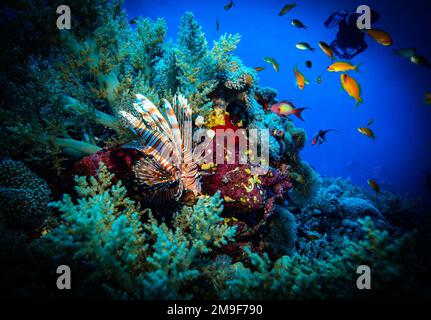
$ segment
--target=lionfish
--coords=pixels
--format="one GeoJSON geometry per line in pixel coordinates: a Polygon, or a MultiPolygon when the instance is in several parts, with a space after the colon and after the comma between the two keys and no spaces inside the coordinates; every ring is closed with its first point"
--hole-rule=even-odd
{"type": "Polygon", "coordinates": [[[201,184],[197,164],[199,156],[198,152],[199,148],[193,148],[192,141],[192,110],[185,97],[181,95],[174,96],[172,105],[164,98],[165,118],[155,105],[143,95],[137,94],[136,101],[133,106],[140,116],[141,120],[126,111],[120,111],[121,115],[127,120],[128,126],[139,139],[123,147],[139,149],[145,156],[136,163],[133,170],[137,181],[148,193],[149,198],[158,202],[169,200],[179,200],[185,190],[191,191],[196,195],[201,193],[201,184]]]}

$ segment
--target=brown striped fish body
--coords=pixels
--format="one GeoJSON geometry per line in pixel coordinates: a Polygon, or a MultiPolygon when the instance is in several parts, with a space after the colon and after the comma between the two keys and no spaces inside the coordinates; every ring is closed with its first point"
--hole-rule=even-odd
{"type": "Polygon", "coordinates": [[[149,197],[160,202],[171,200],[179,200],[185,190],[190,190],[197,196],[201,191],[198,168],[193,154],[192,137],[192,113],[191,108],[186,99],[181,95],[175,96],[172,104],[165,100],[165,116],[163,116],[157,107],[145,97],[138,94],[137,99],[133,106],[140,116],[140,119],[125,111],[119,113],[128,121],[128,126],[138,138],[123,147],[139,149],[145,156],[134,165],[134,172],[137,183],[143,187],[149,197]]]}

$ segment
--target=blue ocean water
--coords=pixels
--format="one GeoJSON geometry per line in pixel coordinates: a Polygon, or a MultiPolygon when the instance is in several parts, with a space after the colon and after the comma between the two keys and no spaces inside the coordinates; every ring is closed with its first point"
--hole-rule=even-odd
{"type": "Polygon", "coordinates": [[[277,88],[279,99],[292,101],[298,107],[310,107],[304,113],[305,123],[295,118],[295,124],[307,131],[309,141],[302,153],[302,158],[312,165],[324,176],[351,177],[354,183],[365,186],[369,177],[379,182],[381,189],[420,196],[429,194],[425,184],[426,173],[431,170],[431,107],[422,104],[425,92],[431,91],[431,69],[412,64],[409,60],[393,54],[391,50],[412,47],[424,56],[431,57],[430,23],[431,1],[372,1],[362,2],[347,0],[334,0],[322,2],[307,0],[296,0],[297,7],[282,17],[278,16],[278,11],[289,1],[235,0],[233,8],[226,11],[223,7],[230,1],[174,0],[148,1],[125,0],[124,7],[130,19],[140,15],[154,18],[165,17],[168,27],[168,37],[175,41],[180,18],[186,11],[192,11],[202,27],[210,45],[223,33],[240,33],[241,41],[236,53],[249,67],[266,66],[265,70],[259,73],[260,86],[277,88]],[[367,35],[366,40],[369,48],[350,61],[355,65],[361,63],[360,73],[354,72],[349,73],[361,84],[363,102],[356,111],[354,100],[341,88],[340,74],[327,72],[330,60],[318,47],[318,41],[332,42],[338,30],[325,28],[324,23],[332,13],[341,9],[353,10],[363,3],[380,14],[379,21],[372,27],[384,29],[392,35],[393,45],[385,48],[367,35]],[[328,142],[318,147],[309,143],[319,129],[333,129],[337,131],[328,134],[328,142]],[[302,91],[295,87],[293,69],[296,65],[311,83],[302,91]],[[371,117],[375,120],[371,127],[377,137],[374,141],[358,133],[357,128],[366,126],[371,117]],[[263,59],[265,55],[276,58],[280,65],[280,72],[276,73],[263,59]],[[303,41],[307,42],[317,49],[314,53],[295,49],[295,43],[303,41]],[[298,19],[308,26],[308,30],[297,29],[291,25],[291,19],[298,19]],[[305,60],[312,60],[313,66],[311,70],[305,67],[305,60]],[[316,78],[322,74],[323,84],[316,84],[316,78]],[[220,28],[216,30],[217,18],[220,28]]]}

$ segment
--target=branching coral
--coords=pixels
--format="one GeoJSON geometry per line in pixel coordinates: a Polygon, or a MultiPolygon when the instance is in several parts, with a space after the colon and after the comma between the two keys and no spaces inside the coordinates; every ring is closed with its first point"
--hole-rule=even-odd
{"type": "Polygon", "coordinates": [[[180,213],[175,216],[174,223],[176,227],[188,231],[185,235],[187,239],[193,243],[193,247],[202,253],[206,253],[210,251],[212,246],[219,247],[226,244],[230,240],[232,240],[235,234],[235,228],[222,223],[225,220],[220,216],[223,210],[223,201],[220,196],[220,193],[216,193],[213,197],[203,198],[199,199],[197,203],[192,209],[185,206],[180,213]]]}
{"type": "Polygon", "coordinates": [[[178,92],[184,93],[191,103],[194,110],[195,111],[209,101],[208,94],[214,90],[217,84],[215,76],[215,65],[209,53],[207,40],[200,26],[199,26],[192,13],[188,12],[182,16],[179,30],[177,43],[175,47],[166,47],[163,57],[156,65],[156,69],[159,74],[155,79],[156,85],[160,91],[173,95],[178,92]]]}
{"type": "Polygon", "coordinates": [[[126,292],[133,291],[133,281],[131,277],[137,270],[139,261],[146,249],[144,236],[141,232],[142,228],[139,218],[139,212],[134,202],[125,197],[126,191],[120,182],[115,185],[111,186],[112,176],[103,165],[99,167],[97,179],[93,177],[87,180],[83,177],[76,179],[77,184],[76,191],[82,198],[75,205],[69,195],[65,195],[61,202],[52,203],[52,207],[57,208],[63,213],[60,224],[51,230],[43,239],[45,248],[50,248],[60,260],[86,261],[89,266],[93,266],[91,279],[94,281],[107,280],[126,292]]]}
{"type": "Polygon", "coordinates": [[[135,202],[126,197],[126,189],[119,183],[112,185],[112,176],[103,164],[100,164],[96,177],[76,177],[76,191],[81,198],[75,204],[70,196],[65,195],[62,201],[51,204],[63,213],[57,226],[51,229],[38,243],[41,248],[49,248],[57,259],[64,261],[70,259],[72,263],[80,263],[90,268],[91,276],[86,280],[95,283],[102,283],[109,293],[118,297],[141,298],[164,298],[168,299],[181,298],[180,289],[190,280],[199,275],[199,270],[194,269],[192,265],[201,254],[209,252],[212,247],[218,247],[233,239],[236,229],[220,224],[223,220],[219,215],[222,209],[222,201],[219,195],[200,199],[193,209],[185,208],[174,218],[174,229],[169,228],[165,223],[159,223],[150,213],[145,218],[145,212],[141,211],[135,202]],[[148,222],[142,223],[142,218],[148,222]]]}
{"type": "Polygon", "coordinates": [[[216,65],[216,71],[222,72],[229,68],[234,68],[236,64],[232,60],[234,57],[230,54],[235,51],[241,39],[239,34],[224,34],[220,36],[219,41],[214,41],[213,47],[210,52],[210,55],[216,65]]]}
{"type": "MultiPolygon", "coordinates": [[[[365,295],[355,285],[357,276],[356,269],[359,265],[369,265],[373,273],[373,295],[384,292],[391,287],[399,276],[408,266],[408,261],[402,261],[413,236],[407,235],[400,238],[392,239],[388,232],[376,229],[370,217],[359,221],[366,233],[364,239],[358,242],[346,240],[343,249],[337,254],[331,255],[318,259],[314,259],[304,255],[295,254],[281,257],[273,265],[267,255],[260,256],[246,248],[245,250],[249,257],[251,266],[247,267],[241,262],[234,264],[235,278],[228,280],[223,294],[224,298],[249,299],[304,299],[309,298],[318,299],[340,297],[349,297],[365,295]]],[[[401,289],[405,286],[400,284],[401,289]]]]}
{"type": "MultiPolygon", "coordinates": [[[[2,94],[2,118],[1,139],[5,146],[1,148],[8,155],[24,157],[26,162],[53,163],[60,173],[62,158],[61,153],[79,157],[93,153],[105,146],[113,146],[112,129],[119,137],[117,144],[121,144],[126,133],[114,116],[125,105],[131,105],[131,98],[136,93],[141,92],[158,100],[158,96],[154,94],[151,82],[153,78],[154,64],[160,52],[161,44],[164,40],[166,28],[164,21],[160,19],[153,23],[148,19],[138,19],[135,30],[128,24],[126,16],[121,7],[121,1],[90,1],[82,0],[74,8],[73,23],[79,23],[80,27],[62,32],[46,27],[48,35],[54,33],[49,47],[45,46],[43,55],[29,54],[22,59],[22,63],[10,67],[11,79],[3,79],[7,85],[2,94]]],[[[39,5],[28,6],[28,12],[23,12],[18,5],[12,4],[10,9],[17,16],[5,21],[6,27],[27,20],[23,15],[32,17],[32,22],[38,21],[40,11],[39,5]]],[[[43,9],[55,12],[55,3],[47,2],[43,9]]]]}

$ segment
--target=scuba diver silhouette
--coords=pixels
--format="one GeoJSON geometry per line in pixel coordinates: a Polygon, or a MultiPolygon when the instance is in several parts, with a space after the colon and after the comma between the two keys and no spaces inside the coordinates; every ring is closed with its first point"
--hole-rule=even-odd
{"type": "MultiPolygon", "coordinates": [[[[351,60],[353,57],[362,52],[368,47],[365,41],[365,32],[357,28],[357,20],[360,15],[355,12],[356,11],[351,12],[345,9],[333,13],[324,23],[326,28],[335,28],[338,24],[338,32],[334,41],[330,45],[335,55],[342,59],[346,59],[351,60]]],[[[371,9],[371,23],[377,22],[379,18],[379,14],[375,11],[371,9]]]]}

